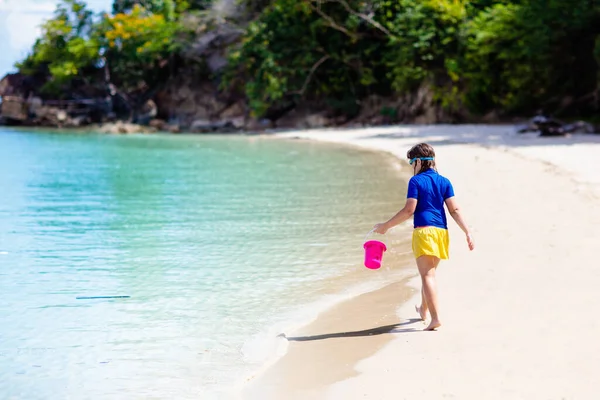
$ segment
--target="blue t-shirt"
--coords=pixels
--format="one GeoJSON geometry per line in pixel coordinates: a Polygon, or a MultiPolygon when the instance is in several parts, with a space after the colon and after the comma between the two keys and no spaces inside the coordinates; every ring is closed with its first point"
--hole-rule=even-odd
{"type": "Polygon", "coordinates": [[[407,198],[413,198],[418,200],[414,216],[414,227],[432,226],[447,229],[447,223],[446,214],[444,208],[444,202],[446,199],[454,196],[453,186],[448,179],[439,175],[434,169],[430,169],[412,177],[409,181],[407,194],[407,198]]]}

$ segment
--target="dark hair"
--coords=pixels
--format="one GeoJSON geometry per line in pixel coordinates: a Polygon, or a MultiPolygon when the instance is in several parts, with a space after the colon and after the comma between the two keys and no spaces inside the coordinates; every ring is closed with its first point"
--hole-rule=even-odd
{"type": "MultiPolygon", "coordinates": [[[[407,153],[407,157],[409,160],[414,158],[429,157],[435,158],[435,152],[432,146],[426,143],[419,143],[411,148],[407,153]]],[[[437,171],[436,166],[435,160],[421,160],[421,167],[417,174],[424,172],[432,168],[437,171]]]]}

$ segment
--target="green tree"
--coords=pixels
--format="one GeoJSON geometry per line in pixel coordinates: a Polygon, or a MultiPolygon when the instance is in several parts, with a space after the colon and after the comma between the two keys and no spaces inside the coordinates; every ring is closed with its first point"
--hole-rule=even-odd
{"type": "Polygon", "coordinates": [[[99,42],[92,37],[93,25],[92,13],[87,8],[84,2],[75,0],[65,0],[58,5],[53,17],[43,24],[41,37],[37,39],[30,54],[22,62],[17,64],[20,71],[26,74],[41,74],[47,76],[48,80],[43,90],[48,93],[58,94],[63,87],[76,77],[82,77],[81,71],[89,72],[95,69],[95,65],[99,59],[99,42]]]}
{"type": "MultiPolygon", "coordinates": [[[[269,108],[286,101],[296,101],[300,99],[312,99],[349,114],[357,113],[359,99],[379,83],[375,77],[382,55],[375,52],[383,50],[380,45],[383,37],[381,33],[347,10],[344,3],[309,0],[274,0],[248,28],[241,47],[231,54],[230,65],[234,66],[225,81],[230,84],[240,83],[234,78],[246,80],[246,94],[255,115],[263,115],[269,108]]],[[[355,7],[358,2],[353,0],[349,7],[355,7]]]]}
{"type": "MultiPolygon", "coordinates": [[[[593,1],[583,0],[560,1],[556,0],[533,0],[526,2],[514,2],[510,4],[499,2],[481,11],[465,24],[465,53],[463,61],[464,75],[469,83],[466,95],[469,106],[480,113],[494,108],[511,112],[529,112],[542,107],[549,111],[560,111],[597,91],[598,87],[598,60],[594,54],[600,27],[598,16],[598,8],[593,1]]],[[[574,112],[585,112],[588,104],[574,112]]]]}
{"type": "Polygon", "coordinates": [[[147,0],[115,0],[112,5],[112,15],[131,13],[136,5],[137,6],[153,14],[162,14],[167,20],[171,21],[175,19],[180,15],[190,9],[204,9],[210,5],[212,1],[210,0],[147,0]]]}
{"type": "MultiPolygon", "coordinates": [[[[460,28],[465,16],[465,8],[462,2],[449,0],[396,1],[310,0],[295,1],[287,0],[274,0],[249,27],[241,48],[232,54],[231,64],[237,68],[231,75],[239,77],[239,67],[245,71],[246,91],[252,109],[259,115],[281,100],[290,97],[312,99],[316,98],[350,115],[356,112],[361,99],[371,94],[387,95],[413,90],[424,82],[446,85],[459,80],[460,74],[458,67],[460,28]]],[[[447,92],[458,98],[451,87],[447,92]]]]}
{"type": "Polygon", "coordinates": [[[135,113],[137,109],[144,105],[168,79],[174,71],[174,60],[181,46],[178,36],[183,29],[177,19],[171,19],[168,14],[153,13],[135,4],[130,12],[112,15],[105,15],[97,27],[94,36],[103,49],[103,54],[107,63],[106,67],[109,72],[111,84],[116,87],[129,108],[135,113]]]}

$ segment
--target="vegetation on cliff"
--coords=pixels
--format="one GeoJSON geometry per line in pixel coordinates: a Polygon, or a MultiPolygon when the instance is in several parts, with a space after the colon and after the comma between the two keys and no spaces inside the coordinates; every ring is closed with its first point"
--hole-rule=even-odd
{"type": "Polygon", "coordinates": [[[600,4],[591,0],[239,0],[232,9],[230,0],[115,0],[111,14],[92,15],[81,0],[63,0],[52,19],[47,21],[29,56],[18,65],[19,71],[43,82],[42,94],[55,97],[79,92],[94,95],[118,92],[130,108],[138,109],[168,82],[184,73],[213,82],[223,94],[243,99],[253,117],[277,117],[295,107],[310,107],[349,119],[358,115],[370,99],[377,98],[378,112],[393,121],[409,120],[423,110],[413,108],[418,96],[426,98],[424,106],[437,108],[436,120],[468,120],[493,112],[497,115],[524,114],[541,109],[561,115],[594,113],[599,110],[600,4]],[[224,23],[233,26],[241,32],[237,39],[227,43],[227,66],[219,69],[208,68],[205,56],[195,56],[193,50],[206,36],[218,31],[224,23]]]}

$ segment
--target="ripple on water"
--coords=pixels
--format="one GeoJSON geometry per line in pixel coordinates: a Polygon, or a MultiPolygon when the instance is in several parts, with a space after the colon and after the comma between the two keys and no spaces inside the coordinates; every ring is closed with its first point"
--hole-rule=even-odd
{"type": "MultiPolygon", "coordinates": [[[[334,146],[306,142],[182,136],[115,136],[42,133],[4,130],[0,136],[0,192],[7,195],[0,204],[0,292],[4,295],[0,307],[0,377],[5,395],[29,398],[183,398],[212,397],[229,387],[250,368],[256,368],[274,350],[276,333],[286,325],[306,319],[336,295],[347,295],[355,279],[349,275],[362,268],[362,239],[373,223],[394,213],[403,199],[404,186],[387,156],[334,146]],[[131,296],[118,299],[81,299],[88,296],[131,296]]],[[[377,274],[360,275],[364,285],[375,284],[389,275],[384,270],[377,274]]]]}

